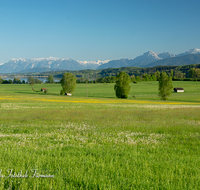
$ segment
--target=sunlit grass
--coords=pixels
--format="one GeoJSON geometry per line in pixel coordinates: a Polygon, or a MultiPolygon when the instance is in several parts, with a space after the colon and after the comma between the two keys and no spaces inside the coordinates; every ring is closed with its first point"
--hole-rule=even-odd
{"type": "MultiPolygon", "coordinates": [[[[27,96],[36,95],[44,96],[48,95],[59,96],[61,88],[61,84],[38,84],[34,85],[35,92],[34,90],[33,92],[31,86],[25,84],[15,85],[17,84],[10,85],[12,84],[6,85],[2,84],[0,90],[1,94],[9,95],[13,96],[26,94],[27,96]],[[46,94],[40,91],[42,87],[48,89],[48,93],[46,94]]],[[[104,83],[102,84],[87,84],[87,92],[86,89],[86,84],[77,84],[75,92],[73,93],[73,97],[77,97],[82,98],[87,96],[89,98],[103,98],[116,99],[114,88],[115,83],[104,83]]],[[[149,81],[147,82],[140,82],[136,84],[131,83],[131,89],[130,94],[128,100],[142,100],[147,101],[145,100],[159,101],[160,99],[158,96],[158,81],[149,81]]],[[[194,102],[200,103],[199,93],[200,91],[200,82],[188,81],[173,81],[173,87],[183,87],[185,91],[184,93],[172,93],[170,97],[169,96],[169,101],[194,102]]]]}
{"type": "MultiPolygon", "coordinates": [[[[14,90],[8,94],[1,84],[0,101],[0,165],[1,175],[5,175],[0,180],[0,189],[120,189],[198,189],[200,182],[200,160],[199,156],[200,152],[200,107],[199,102],[189,101],[163,101],[151,99],[147,100],[139,99],[132,99],[124,100],[113,98],[78,97],[78,96],[71,97],[61,96],[54,94],[46,94],[39,92],[32,92],[29,86],[26,90],[31,93],[17,93],[14,90]],[[5,178],[8,174],[7,169],[13,169],[12,173],[17,175],[22,170],[23,175],[27,170],[29,178],[17,178],[11,177],[5,178]],[[32,169],[38,169],[37,173],[43,175],[54,175],[54,178],[34,178],[32,169]]],[[[55,89],[59,89],[56,85],[55,89]]]]}

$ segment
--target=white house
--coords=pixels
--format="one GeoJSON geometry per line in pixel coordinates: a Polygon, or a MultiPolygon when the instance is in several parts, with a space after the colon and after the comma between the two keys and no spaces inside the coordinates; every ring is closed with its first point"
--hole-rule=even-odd
{"type": "Polygon", "coordinates": [[[182,88],[174,88],[174,92],[184,92],[184,89],[182,88]]]}

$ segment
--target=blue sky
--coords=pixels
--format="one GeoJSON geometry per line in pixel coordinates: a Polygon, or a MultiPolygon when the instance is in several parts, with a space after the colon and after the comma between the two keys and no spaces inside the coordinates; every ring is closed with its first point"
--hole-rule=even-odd
{"type": "Polygon", "coordinates": [[[150,50],[157,52],[168,52],[178,54],[186,51],[192,48],[200,48],[200,0],[167,0],[169,1],[161,0],[73,0],[0,0],[0,63],[8,62],[11,58],[31,58],[50,57],[69,58],[80,61],[85,61],[108,60],[126,58],[134,58],[150,50]]]}

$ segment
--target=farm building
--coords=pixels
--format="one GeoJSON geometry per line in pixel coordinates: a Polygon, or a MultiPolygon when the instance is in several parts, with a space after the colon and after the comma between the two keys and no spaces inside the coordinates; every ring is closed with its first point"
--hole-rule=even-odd
{"type": "Polygon", "coordinates": [[[41,91],[43,92],[48,89],[45,88],[41,88],[41,91]]]}
{"type": "Polygon", "coordinates": [[[184,92],[184,89],[182,88],[174,88],[174,92],[184,92]]]}

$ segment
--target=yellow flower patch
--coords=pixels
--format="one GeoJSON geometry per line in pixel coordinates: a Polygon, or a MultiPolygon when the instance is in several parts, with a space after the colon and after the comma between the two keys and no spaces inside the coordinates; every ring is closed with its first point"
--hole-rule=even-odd
{"type": "Polygon", "coordinates": [[[9,96],[3,96],[5,97],[0,97],[0,100],[20,100],[35,101],[54,102],[63,103],[61,102],[72,103],[86,103],[91,104],[89,103],[96,104],[134,104],[152,104],[177,105],[184,105],[182,104],[189,105],[200,105],[200,103],[182,102],[171,102],[165,101],[167,102],[156,101],[138,100],[117,99],[104,99],[80,98],[73,98],[69,97],[63,98],[63,97],[52,99],[46,96],[45,98],[37,98],[39,97],[30,98],[22,96],[17,96],[13,97],[9,96]]]}

